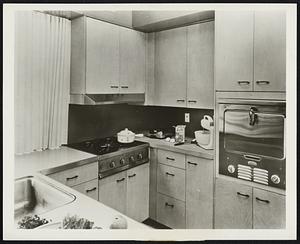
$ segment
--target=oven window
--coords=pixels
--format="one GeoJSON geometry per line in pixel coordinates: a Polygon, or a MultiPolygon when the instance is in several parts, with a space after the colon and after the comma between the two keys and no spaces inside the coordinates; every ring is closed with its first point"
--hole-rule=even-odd
{"type": "Polygon", "coordinates": [[[280,159],[284,158],[284,124],[285,117],[281,114],[276,114],[259,112],[255,113],[255,119],[249,115],[249,110],[225,110],[223,123],[224,149],[227,151],[238,153],[279,158],[280,159]]]}

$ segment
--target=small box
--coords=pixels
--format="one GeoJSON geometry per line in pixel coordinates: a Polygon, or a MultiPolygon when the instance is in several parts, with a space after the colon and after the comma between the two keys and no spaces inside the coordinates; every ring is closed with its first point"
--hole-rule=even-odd
{"type": "Polygon", "coordinates": [[[184,143],[185,141],[185,129],[186,125],[179,125],[175,126],[175,142],[178,143],[184,143]]]}

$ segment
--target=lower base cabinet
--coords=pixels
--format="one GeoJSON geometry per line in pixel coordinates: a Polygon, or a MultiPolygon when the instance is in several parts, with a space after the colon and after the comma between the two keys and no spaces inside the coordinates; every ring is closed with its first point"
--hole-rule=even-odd
{"type": "Polygon", "coordinates": [[[275,193],[230,181],[222,179],[216,179],[215,200],[215,229],[276,229],[285,228],[285,196],[280,194],[275,193]]]}
{"type": "Polygon", "coordinates": [[[99,201],[108,206],[136,220],[137,221],[141,222],[149,217],[149,162],[130,169],[105,178],[99,180],[99,201]]]}
{"type": "Polygon", "coordinates": [[[185,224],[185,202],[164,195],[159,193],[157,193],[157,220],[158,222],[167,226],[173,229],[184,229],[186,225],[185,224]]]}
{"type": "Polygon", "coordinates": [[[95,179],[72,187],[73,189],[78,191],[98,201],[98,179],[95,179]]]}

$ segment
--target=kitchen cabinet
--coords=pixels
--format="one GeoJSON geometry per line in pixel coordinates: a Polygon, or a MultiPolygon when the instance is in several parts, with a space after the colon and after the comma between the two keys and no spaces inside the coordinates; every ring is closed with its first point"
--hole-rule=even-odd
{"type": "Polygon", "coordinates": [[[214,21],[193,25],[187,27],[187,107],[192,108],[200,108],[213,109],[214,102],[214,98],[213,94],[214,90],[214,74],[213,76],[214,68],[214,21]]]}
{"type": "Polygon", "coordinates": [[[213,90],[214,49],[214,21],[209,22],[158,32],[155,35],[155,97],[156,105],[180,107],[201,108],[213,108],[213,90]]]}
{"type": "Polygon", "coordinates": [[[84,16],[76,19],[72,20],[71,57],[71,85],[70,90],[71,94],[116,94],[123,93],[145,93],[145,34],[140,32],[101,21],[84,16]]]}
{"type": "Polygon", "coordinates": [[[186,49],[187,41],[187,30],[185,26],[180,28],[172,29],[155,33],[155,104],[157,105],[181,107],[186,107],[186,59],[187,53],[186,49]]]}
{"type": "Polygon", "coordinates": [[[285,228],[285,197],[282,195],[274,193],[259,189],[254,188],[253,191],[253,229],[280,229],[285,228]]]}
{"type": "Polygon", "coordinates": [[[185,202],[167,196],[159,193],[157,193],[157,222],[162,223],[167,226],[174,229],[184,229],[185,227],[185,202]]]}
{"type": "Polygon", "coordinates": [[[49,177],[62,183],[63,184],[71,187],[91,180],[99,178],[98,177],[98,162],[95,162],[91,163],[80,166],[65,170],[54,173],[48,175],[49,177]]]}
{"type": "Polygon", "coordinates": [[[73,189],[78,191],[98,201],[98,179],[95,179],[72,187],[73,189]]]}
{"type": "Polygon", "coordinates": [[[215,229],[222,229],[280,229],[285,228],[285,196],[265,190],[222,179],[216,179],[215,200],[215,229]]]}
{"type": "Polygon", "coordinates": [[[216,91],[285,91],[285,72],[286,68],[285,59],[285,40],[286,36],[285,31],[285,13],[278,11],[216,11],[215,16],[215,69],[216,91]]]}
{"type": "Polygon", "coordinates": [[[108,206],[115,209],[120,212],[124,214],[126,214],[126,210],[127,190],[127,176],[126,171],[124,171],[113,175],[99,180],[99,201],[108,206]]]}
{"type": "Polygon", "coordinates": [[[128,170],[127,173],[127,204],[126,215],[140,222],[143,221],[149,217],[149,164],[147,163],[128,170]]]}
{"type": "Polygon", "coordinates": [[[215,214],[214,229],[252,229],[252,187],[223,180],[219,179],[216,179],[215,198],[215,214]]]}
{"type": "Polygon", "coordinates": [[[149,162],[135,167],[130,169],[99,180],[99,201],[110,207],[111,207],[128,216],[136,220],[141,222],[149,217],[149,162]]]}
{"type": "Polygon", "coordinates": [[[157,185],[157,151],[159,151],[155,148],[151,148],[150,146],[150,151],[149,155],[150,159],[150,170],[149,197],[149,217],[154,220],[156,219],[156,203],[157,185]]]}
{"type": "Polygon", "coordinates": [[[210,160],[187,155],[186,158],[186,229],[213,229],[213,165],[213,160],[210,160]]]}
{"type": "Polygon", "coordinates": [[[157,155],[157,157],[158,163],[163,164],[174,167],[178,168],[185,169],[185,155],[183,154],[173,152],[165,150],[158,150],[157,155]]]}
{"type": "Polygon", "coordinates": [[[146,38],[144,33],[136,31],[126,28],[120,28],[120,93],[145,93],[145,66],[146,38]]]}
{"type": "Polygon", "coordinates": [[[105,22],[100,21],[90,18],[86,18],[86,93],[93,94],[118,93],[119,91],[119,27],[105,22]]]}

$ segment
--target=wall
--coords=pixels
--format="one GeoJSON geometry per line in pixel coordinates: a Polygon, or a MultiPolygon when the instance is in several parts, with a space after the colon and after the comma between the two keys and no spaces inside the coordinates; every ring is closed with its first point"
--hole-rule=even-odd
{"type": "Polygon", "coordinates": [[[116,135],[120,131],[126,127],[136,133],[140,131],[158,128],[166,129],[168,131],[173,132],[174,130],[171,126],[179,124],[186,124],[186,135],[189,137],[194,137],[194,131],[201,129],[200,121],[206,113],[207,114],[213,116],[213,110],[205,110],[181,108],[148,106],[138,106],[123,104],[118,104],[114,105],[86,106],[78,105],[70,105],[69,112],[68,143],[80,142],[79,141],[116,135]],[[184,113],[190,112],[190,123],[184,123],[184,113]]]}

